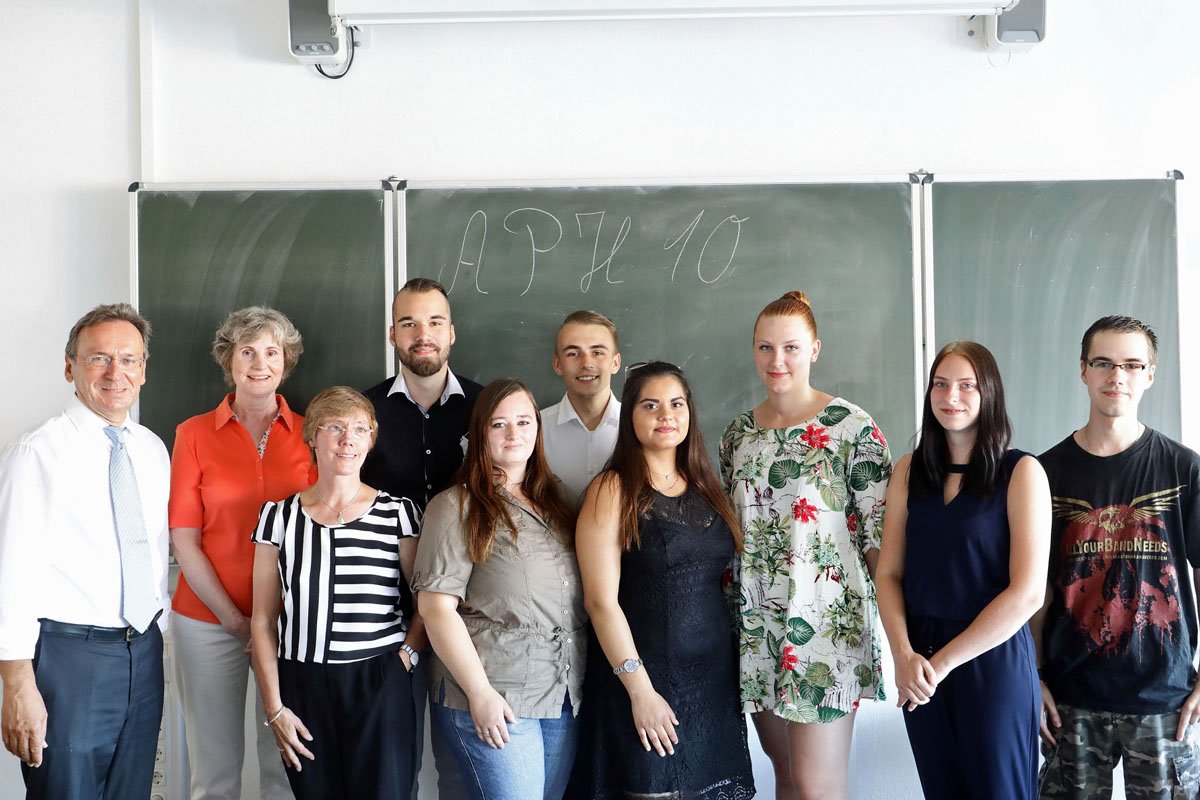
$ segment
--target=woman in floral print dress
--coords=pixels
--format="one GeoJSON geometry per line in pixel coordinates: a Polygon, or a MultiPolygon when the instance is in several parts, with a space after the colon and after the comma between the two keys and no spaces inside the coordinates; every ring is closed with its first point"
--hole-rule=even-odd
{"type": "Polygon", "coordinates": [[[882,433],[863,409],[810,387],[808,374],[820,351],[816,324],[806,295],[792,291],[765,307],[756,320],[753,345],[756,369],[769,395],[763,403],[730,422],[720,447],[722,478],[741,520],[746,547],[737,581],[741,615],[740,646],[741,696],[775,772],[778,798],[815,797],[848,800],[848,763],[855,710],[862,698],[883,698],[879,627],[873,575],[879,551],[885,491],[891,467],[890,454],[882,433]]]}

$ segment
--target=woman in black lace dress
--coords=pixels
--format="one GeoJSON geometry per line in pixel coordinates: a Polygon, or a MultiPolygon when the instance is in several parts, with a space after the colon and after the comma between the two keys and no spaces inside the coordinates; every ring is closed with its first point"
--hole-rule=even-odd
{"type": "Polygon", "coordinates": [[[586,605],[594,626],[584,691],[580,740],[571,796],[593,798],[702,798],[706,800],[738,800],[754,796],[744,719],[739,703],[735,629],[723,589],[732,558],[742,545],[734,512],[715,475],[694,415],[691,394],[681,370],[670,364],[655,362],[630,370],[623,393],[617,443],[610,465],[589,486],[578,522],[577,547],[586,605]]]}

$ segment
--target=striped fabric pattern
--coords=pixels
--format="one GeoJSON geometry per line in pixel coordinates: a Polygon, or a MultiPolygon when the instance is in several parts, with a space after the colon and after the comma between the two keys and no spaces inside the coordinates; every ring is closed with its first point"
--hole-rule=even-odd
{"type": "Polygon", "coordinates": [[[279,569],[283,593],[278,629],[280,658],[307,663],[346,663],[366,659],[399,647],[408,625],[401,612],[401,574],[398,551],[400,539],[419,535],[419,511],[411,501],[381,492],[367,512],[358,519],[328,527],[313,520],[302,508],[298,494],[263,506],[252,541],[280,548],[279,569]]]}

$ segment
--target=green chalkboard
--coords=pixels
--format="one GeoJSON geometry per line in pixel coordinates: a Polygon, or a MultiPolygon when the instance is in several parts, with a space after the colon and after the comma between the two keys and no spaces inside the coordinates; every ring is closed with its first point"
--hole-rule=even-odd
{"type": "Polygon", "coordinates": [[[1002,370],[1017,447],[1039,453],[1087,422],[1088,400],[1079,375],[1080,339],[1093,320],[1111,314],[1129,314],[1154,326],[1160,338],[1160,361],[1154,385],[1143,398],[1140,417],[1145,423],[1178,440],[1181,428],[1178,339],[1178,301],[1175,184],[1173,180],[1129,180],[1121,181],[1059,181],[1051,183],[935,183],[932,187],[936,346],[955,339],[976,339],[991,348],[1002,370]]]}
{"type": "Polygon", "coordinates": [[[364,387],[383,379],[387,363],[385,190],[139,191],[137,199],[138,303],[154,326],[147,384],[141,395],[140,420],[172,445],[175,426],[187,417],[212,409],[228,390],[211,353],[212,336],[230,310],[254,304],[271,305],[288,315],[304,337],[304,355],[281,391],[299,413],[315,393],[335,383],[364,387]]]}
{"type": "Polygon", "coordinates": [[[697,395],[704,433],[713,449],[730,419],[760,402],[765,394],[753,368],[751,343],[754,318],[765,304],[792,288],[806,291],[814,306],[824,350],[812,376],[814,385],[856,403],[872,414],[897,449],[906,448],[915,426],[912,217],[910,184],[758,185],[647,187],[411,189],[406,192],[406,275],[438,278],[449,290],[457,337],[451,361],[455,369],[482,382],[509,374],[529,382],[543,406],[560,401],[564,387],[550,367],[555,333],[565,314],[586,307],[606,313],[618,324],[624,363],[663,358],[683,366],[697,395]]]}

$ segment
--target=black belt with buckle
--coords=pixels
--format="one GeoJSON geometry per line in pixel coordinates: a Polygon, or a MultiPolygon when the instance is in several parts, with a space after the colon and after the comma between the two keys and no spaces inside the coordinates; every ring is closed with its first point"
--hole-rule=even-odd
{"type": "Polygon", "coordinates": [[[103,641],[116,642],[120,641],[131,642],[142,637],[155,626],[162,612],[160,611],[153,619],[144,632],[139,632],[131,626],[125,627],[116,627],[94,626],[60,622],[48,619],[40,619],[41,630],[45,632],[80,637],[95,641],[103,641]]]}

